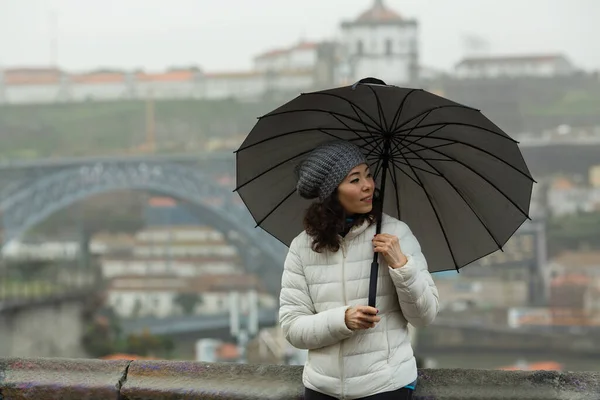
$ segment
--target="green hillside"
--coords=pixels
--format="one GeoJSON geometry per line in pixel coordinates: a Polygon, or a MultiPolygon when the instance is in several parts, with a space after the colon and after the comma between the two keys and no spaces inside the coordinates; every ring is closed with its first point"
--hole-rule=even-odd
{"type": "Polygon", "coordinates": [[[154,120],[154,135],[158,152],[179,152],[200,150],[204,148],[206,138],[244,135],[251,129],[257,117],[276,107],[276,102],[244,103],[234,100],[211,101],[201,100],[174,100],[170,101],[157,101],[151,104],[141,101],[93,102],[74,104],[28,105],[0,105],[0,138],[2,142],[0,149],[0,160],[120,154],[140,152],[147,139],[148,126],[153,126],[148,121],[154,120]]]}
{"type": "MultiPolygon", "coordinates": [[[[236,137],[247,134],[256,121],[256,117],[262,115],[284,103],[286,99],[270,99],[259,102],[246,103],[231,99],[217,101],[211,100],[167,100],[150,103],[139,101],[90,102],[71,104],[19,105],[0,105],[0,161],[60,157],[72,157],[140,153],[148,150],[149,137],[153,137],[157,153],[193,152],[205,149],[207,140],[218,137],[236,137]]],[[[553,95],[540,98],[541,88],[550,83],[535,81],[521,94],[516,105],[514,101],[515,93],[509,91],[508,97],[487,96],[491,89],[471,88],[462,82],[456,88],[465,98],[465,103],[478,106],[487,111],[496,123],[508,130],[539,131],[543,129],[552,129],[561,124],[576,126],[592,126],[600,123],[600,86],[590,84],[589,89],[574,85],[564,85],[552,90],[553,95]]]]}

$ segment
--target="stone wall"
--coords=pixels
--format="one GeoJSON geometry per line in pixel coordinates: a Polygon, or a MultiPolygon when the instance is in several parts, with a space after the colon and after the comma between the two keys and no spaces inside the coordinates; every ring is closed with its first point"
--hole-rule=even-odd
{"type": "MultiPolygon", "coordinates": [[[[251,365],[156,361],[111,361],[55,359],[0,359],[0,399],[34,399],[38,400],[55,399],[67,400],[100,399],[104,400],[205,399],[267,400],[302,399],[303,389],[301,381],[302,367],[267,365],[251,365]]],[[[489,400],[493,399],[570,400],[600,400],[600,373],[584,372],[577,373],[536,371],[520,372],[445,369],[441,370],[420,370],[414,400],[489,400]]]]}
{"type": "Polygon", "coordinates": [[[66,357],[85,357],[86,354],[81,345],[81,338],[84,332],[83,312],[86,303],[79,295],[54,299],[48,299],[38,302],[31,302],[24,304],[14,304],[8,307],[0,308],[0,357],[66,357]]]}
{"type": "Polygon", "coordinates": [[[557,332],[552,333],[546,332],[531,331],[489,326],[466,325],[459,322],[454,324],[440,322],[419,330],[417,353],[421,350],[434,351],[505,351],[520,352],[524,354],[547,354],[549,349],[558,354],[581,356],[600,357],[600,336],[587,335],[574,338],[573,334],[557,332]]]}

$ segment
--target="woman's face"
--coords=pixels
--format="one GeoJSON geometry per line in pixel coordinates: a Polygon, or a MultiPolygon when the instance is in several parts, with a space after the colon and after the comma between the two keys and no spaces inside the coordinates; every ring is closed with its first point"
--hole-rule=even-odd
{"type": "Polygon", "coordinates": [[[339,202],[348,214],[363,214],[372,211],[372,198],[374,191],[375,184],[367,164],[361,164],[351,170],[342,182],[337,189],[339,202]]]}

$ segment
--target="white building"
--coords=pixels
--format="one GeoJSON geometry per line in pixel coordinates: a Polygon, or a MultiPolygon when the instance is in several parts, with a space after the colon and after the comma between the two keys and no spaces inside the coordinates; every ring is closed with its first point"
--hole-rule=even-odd
{"type": "Polygon", "coordinates": [[[286,93],[297,93],[350,83],[368,76],[374,76],[393,84],[406,84],[418,76],[417,22],[403,17],[385,6],[382,0],[374,0],[373,6],[364,12],[356,19],[342,24],[342,43],[329,41],[317,42],[302,41],[288,48],[269,51],[255,57],[253,70],[234,72],[206,72],[199,68],[175,68],[160,72],[137,71],[101,70],[83,73],[75,73],[53,68],[32,68],[0,69],[0,103],[19,104],[104,101],[135,99],[139,100],[162,99],[216,99],[235,98],[246,101],[256,101],[266,94],[275,92],[286,93]]]}
{"type": "Polygon", "coordinates": [[[460,78],[490,78],[513,77],[550,77],[571,74],[577,70],[574,66],[564,55],[542,55],[508,56],[465,58],[456,65],[455,70],[456,76],[460,78]]]}
{"type": "Polygon", "coordinates": [[[260,307],[275,307],[276,300],[264,288],[259,278],[245,272],[236,247],[228,243],[224,235],[220,232],[208,226],[181,226],[179,227],[159,227],[142,230],[128,241],[119,236],[117,243],[105,234],[94,239],[94,245],[103,248],[101,263],[103,277],[108,281],[107,289],[107,303],[120,316],[126,318],[147,316],[164,317],[186,313],[199,314],[211,314],[227,312],[229,291],[234,290],[244,291],[257,290],[260,307]],[[183,310],[181,303],[181,296],[198,299],[192,310],[183,310]]]}
{"type": "Polygon", "coordinates": [[[132,259],[113,257],[104,257],[102,260],[102,273],[104,278],[108,279],[112,279],[124,276],[140,276],[138,277],[172,274],[178,277],[195,277],[208,275],[229,274],[243,274],[239,266],[231,262],[217,258],[212,258],[206,257],[202,258],[176,259],[174,260],[162,258],[144,258],[136,257],[132,259]]]}
{"type": "MultiPolygon", "coordinates": [[[[230,291],[236,291],[240,292],[257,291],[258,308],[275,308],[277,301],[270,294],[265,291],[259,279],[255,275],[239,274],[228,274],[210,275],[192,278],[188,277],[176,276],[172,274],[156,274],[142,277],[138,275],[122,276],[112,279],[107,290],[107,305],[113,308],[116,314],[123,318],[133,318],[151,316],[159,318],[186,314],[179,299],[183,295],[195,296],[197,300],[191,310],[191,315],[208,315],[221,314],[226,315],[229,311],[230,291]]],[[[243,304],[241,312],[248,312],[243,304]]]]}
{"type": "Polygon", "coordinates": [[[416,20],[404,18],[394,11],[386,7],[383,0],[375,0],[373,6],[353,21],[343,22],[341,26],[342,30],[342,38],[343,60],[338,69],[338,78],[341,83],[353,83],[365,77],[372,76],[383,80],[389,84],[406,85],[417,78],[418,70],[418,24],[416,20]]]}
{"type": "Polygon", "coordinates": [[[226,241],[223,234],[209,227],[160,227],[142,230],[136,233],[132,240],[125,241],[120,237],[116,242],[109,236],[104,235],[94,238],[92,244],[98,247],[103,247],[101,265],[103,276],[108,279],[112,279],[122,276],[149,276],[167,274],[180,277],[195,277],[205,275],[243,273],[243,267],[236,247],[226,241]]]}
{"type": "Polygon", "coordinates": [[[565,179],[557,179],[551,186],[548,191],[547,198],[548,207],[551,213],[555,216],[562,216],[572,214],[579,212],[591,212],[600,210],[600,187],[592,187],[575,184],[565,179]]]}
{"type": "Polygon", "coordinates": [[[303,41],[289,48],[272,50],[259,55],[254,58],[254,70],[261,72],[301,71],[311,71],[316,67],[318,56],[318,50],[319,44],[314,42],[307,42],[303,41]]]}
{"type": "Polygon", "coordinates": [[[258,71],[249,71],[226,73],[206,73],[196,70],[177,70],[153,73],[120,71],[109,72],[99,71],[82,74],[72,74],[61,70],[31,69],[0,70],[0,103],[17,104],[60,103],[125,100],[176,99],[208,99],[212,100],[230,98],[251,101],[259,98],[269,91],[274,90],[298,92],[313,87],[314,74],[312,70],[280,70],[275,74],[258,71]]]}

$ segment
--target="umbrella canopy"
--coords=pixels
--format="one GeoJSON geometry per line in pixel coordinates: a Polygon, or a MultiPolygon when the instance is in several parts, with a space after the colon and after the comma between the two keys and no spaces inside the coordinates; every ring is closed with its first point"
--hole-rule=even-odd
{"type": "Polygon", "coordinates": [[[407,223],[419,241],[431,272],[460,268],[501,248],[528,217],[532,188],[534,183],[516,141],[489,120],[478,110],[422,90],[385,85],[380,81],[368,78],[355,85],[303,94],[260,118],[236,153],[237,191],[258,225],[288,246],[302,230],[303,215],[310,202],[296,194],[294,170],[306,155],[321,144],[335,140],[350,141],[361,148],[368,160],[377,183],[383,193],[383,212],[407,223]]]}

